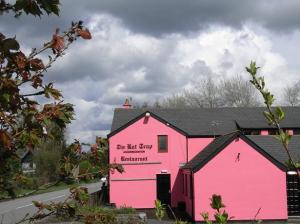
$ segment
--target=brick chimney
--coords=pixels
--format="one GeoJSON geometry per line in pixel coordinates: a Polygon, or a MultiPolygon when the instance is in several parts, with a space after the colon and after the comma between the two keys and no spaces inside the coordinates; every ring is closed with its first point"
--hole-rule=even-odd
{"type": "Polygon", "coordinates": [[[123,108],[128,109],[130,109],[132,106],[129,101],[127,97],[123,105],[123,108]]]}

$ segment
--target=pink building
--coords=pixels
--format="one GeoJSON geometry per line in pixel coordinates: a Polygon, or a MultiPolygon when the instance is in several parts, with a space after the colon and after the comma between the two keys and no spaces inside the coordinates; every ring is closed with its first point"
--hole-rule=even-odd
{"type": "MultiPolygon", "coordinates": [[[[214,194],[220,194],[226,206],[226,211],[237,220],[252,220],[258,211],[257,219],[268,220],[286,220],[289,214],[297,214],[300,210],[298,191],[295,186],[295,176],[287,175],[288,169],[286,165],[287,157],[279,142],[272,135],[276,131],[266,123],[262,114],[263,108],[227,108],[205,109],[131,109],[127,102],[126,108],[115,109],[111,132],[109,136],[109,162],[123,165],[125,172],[121,174],[117,172],[111,172],[109,176],[109,186],[110,202],[120,206],[124,205],[139,208],[153,208],[156,198],[176,208],[180,204],[184,206],[187,213],[194,221],[202,221],[201,212],[213,213],[209,206],[209,198],[214,194]]],[[[298,136],[300,129],[300,107],[291,108],[286,107],[286,120],[282,123],[282,127],[294,135],[290,144],[290,149],[294,157],[300,156],[300,136],[298,136]]]]}

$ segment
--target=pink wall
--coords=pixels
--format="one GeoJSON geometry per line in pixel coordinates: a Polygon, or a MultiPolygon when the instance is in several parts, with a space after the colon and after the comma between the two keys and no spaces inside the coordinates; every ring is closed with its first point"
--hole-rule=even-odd
{"type": "Polygon", "coordinates": [[[110,150],[110,163],[116,162],[124,165],[125,173],[121,174],[117,172],[110,173],[110,202],[120,206],[125,204],[137,208],[153,208],[156,197],[156,174],[161,174],[163,172],[171,173],[171,185],[172,199],[171,197],[172,206],[177,206],[177,202],[181,200],[181,189],[182,185],[180,177],[178,174],[180,164],[186,162],[186,148],[187,142],[186,137],[165,124],[164,124],[152,117],[146,119],[143,117],[134,123],[118,133],[109,138],[110,150]],[[158,153],[157,144],[157,135],[168,135],[168,153],[158,153]],[[122,157],[140,158],[141,161],[121,161],[122,157]],[[128,150],[127,144],[137,145],[137,149],[128,150]],[[141,143],[149,147],[144,149],[139,149],[141,143]],[[117,149],[119,145],[125,147],[122,149],[117,149]]]}
{"type": "Polygon", "coordinates": [[[121,181],[123,182],[115,181],[111,181],[110,184],[110,201],[111,203],[115,203],[118,207],[126,205],[126,206],[130,206],[136,208],[153,208],[154,202],[156,198],[156,184],[156,180],[145,180],[143,181],[121,181]]]}
{"type": "Polygon", "coordinates": [[[201,151],[210,143],[212,142],[214,138],[188,138],[188,160],[190,160],[201,151]]]}
{"type": "Polygon", "coordinates": [[[234,216],[234,220],[252,220],[259,208],[262,208],[256,219],[287,219],[287,207],[286,184],[286,174],[241,139],[237,141],[234,141],[209,162],[204,167],[194,174],[195,210],[195,217],[197,221],[202,220],[200,213],[206,211],[213,215],[213,210],[209,207],[210,202],[209,198],[214,194],[220,194],[222,197],[227,210],[230,216],[234,216]],[[237,158],[238,153],[240,153],[239,160],[237,158]]]}

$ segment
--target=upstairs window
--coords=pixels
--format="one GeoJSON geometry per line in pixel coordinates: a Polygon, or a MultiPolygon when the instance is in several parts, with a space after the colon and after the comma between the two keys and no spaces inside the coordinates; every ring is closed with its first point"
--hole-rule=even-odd
{"type": "Polygon", "coordinates": [[[260,130],[252,129],[245,129],[241,131],[244,133],[242,134],[247,135],[260,135],[260,130]]]}
{"type": "Polygon", "coordinates": [[[276,129],[270,129],[269,131],[269,135],[277,135],[278,134],[278,130],[276,129]]]}
{"type": "Polygon", "coordinates": [[[168,150],[168,136],[166,135],[159,135],[158,138],[158,152],[167,152],[168,150]]]}
{"type": "Polygon", "coordinates": [[[294,129],[293,132],[294,135],[300,135],[300,129],[294,129]]]}
{"type": "Polygon", "coordinates": [[[260,130],[251,130],[250,135],[260,135],[260,130]]]}

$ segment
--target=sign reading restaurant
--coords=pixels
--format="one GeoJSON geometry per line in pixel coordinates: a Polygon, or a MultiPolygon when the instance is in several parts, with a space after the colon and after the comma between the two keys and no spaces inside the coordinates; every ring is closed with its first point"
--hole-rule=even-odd
{"type": "Polygon", "coordinates": [[[121,156],[121,161],[124,162],[144,162],[148,160],[148,157],[129,157],[121,156]]]}

